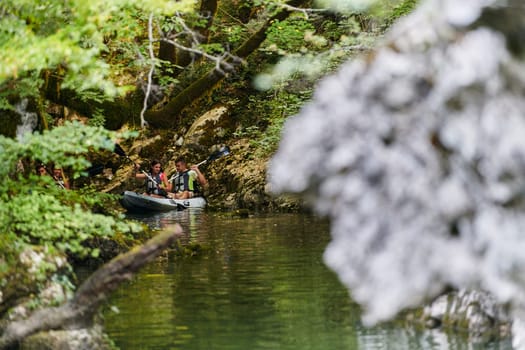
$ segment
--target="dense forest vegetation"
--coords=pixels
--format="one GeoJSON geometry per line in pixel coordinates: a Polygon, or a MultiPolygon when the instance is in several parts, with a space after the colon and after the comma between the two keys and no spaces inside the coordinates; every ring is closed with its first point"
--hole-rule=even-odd
{"type": "Polygon", "coordinates": [[[198,143],[178,145],[180,153],[193,152],[203,157],[217,144],[247,140],[251,146],[250,152],[264,161],[276,150],[284,120],[298,111],[311,96],[317,79],[332,72],[345,60],[370,49],[388,26],[415,7],[416,0],[370,2],[369,7],[358,5],[343,8],[337,3],[315,3],[307,0],[275,1],[174,1],[140,0],[102,1],[7,0],[0,4],[0,115],[0,156],[2,181],[0,185],[0,281],[1,317],[6,319],[13,307],[24,302],[29,310],[64,303],[76,288],[69,258],[98,257],[101,252],[95,243],[108,238],[130,246],[144,228],[132,222],[128,222],[108,203],[115,200],[115,195],[103,193],[90,180],[90,168],[97,157],[111,157],[116,141],[131,144],[136,137],[150,138],[160,134],[161,145],[154,152],[164,154],[176,135],[183,135],[200,115],[221,105],[228,109],[226,120],[198,143]],[[73,191],[64,191],[56,187],[51,178],[36,176],[34,169],[38,163],[62,167],[75,185],[73,191]],[[48,301],[38,296],[53,282],[62,286],[64,293],[48,301]]]}

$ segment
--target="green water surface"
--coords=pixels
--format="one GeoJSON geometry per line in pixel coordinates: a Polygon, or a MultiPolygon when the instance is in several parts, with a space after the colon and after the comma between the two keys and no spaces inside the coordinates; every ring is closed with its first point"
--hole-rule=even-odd
{"type": "Polygon", "coordinates": [[[305,214],[284,214],[243,218],[208,213],[204,211],[182,211],[138,218],[155,227],[177,222],[183,226],[185,233],[181,240],[182,244],[197,243],[207,250],[194,256],[181,258],[169,252],[148,266],[129,283],[125,284],[113,295],[104,313],[107,332],[119,348],[124,349],[188,350],[205,349],[235,350],[239,349],[281,349],[286,350],[333,349],[511,349],[509,342],[496,342],[480,344],[469,343],[464,336],[433,331],[419,331],[399,325],[384,325],[368,328],[361,326],[359,306],[351,301],[348,292],[340,283],[334,273],[324,265],[322,256],[329,239],[329,227],[326,221],[305,214]]]}

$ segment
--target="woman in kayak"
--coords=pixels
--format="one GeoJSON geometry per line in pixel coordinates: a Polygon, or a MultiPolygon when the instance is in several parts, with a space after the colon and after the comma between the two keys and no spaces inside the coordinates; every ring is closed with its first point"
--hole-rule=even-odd
{"type": "Polygon", "coordinates": [[[170,186],[166,176],[162,169],[160,161],[156,160],[152,160],[150,167],[150,172],[148,173],[144,171],[138,172],[140,165],[137,164],[135,168],[135,178],[142,179],[146,180],[145,184],[146,188],[146,194],[151,196],[158,197],[167,197],[168,191],[170,190],[170,186]]]}

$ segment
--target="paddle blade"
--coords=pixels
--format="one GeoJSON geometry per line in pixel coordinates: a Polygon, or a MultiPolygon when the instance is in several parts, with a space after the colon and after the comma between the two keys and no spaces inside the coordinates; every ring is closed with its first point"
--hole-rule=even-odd
{"type": "Polygon", "coordinates": [[[229,155],[230,153],[230,148],[227,146],[223,146],[220,151],[221,152],[221,156],[229,155]]]}
{"type": "Polygon", "coordinates": [[[114,151],[117,155],[125,157],[127,157],[127,155],[126,153],[118,143],[115,143],[115,146],[114,151]]]}
{"type": "Polygon", "coordinates": [[[100,174],[102,174],[105,168],[105,165],[103,164],[96,164],[86,169],[87,174],[89,177],[94,176],[100,174]]]}
{"type": "Polygon", "coordinates": [[[228,146],[224,146],[219,150],[213,153],[208,157],[207,161],[212,161],[217,159],[223,156],[230,154],[230,150],[228,146]]]}

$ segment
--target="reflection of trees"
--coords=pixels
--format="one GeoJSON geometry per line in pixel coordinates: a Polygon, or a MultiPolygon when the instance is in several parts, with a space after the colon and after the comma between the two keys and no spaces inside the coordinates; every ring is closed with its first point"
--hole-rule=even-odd
{"type": "Polygon", "coordinates": [[[164,339],[127,339],[135,336],[132,330],[124,341],[137,346],[147,346],[181,342],[192,348],[301,348],[322,348],[326,344],[337,344],[339,348],[355,348],[352,325],[357,323],[357,314],[351,312],[355,307],[347,297],[347,292],[340,285],[335,276],[327,270],[322,261],[322,250],[328,239],[326,223],[297,217],[293,215],[274,218],[224,219],[205,215],[195,239],[211,248],[206,253],[189,258],[181,258],[162,264],[152,265],[119,296],[117,305],[123,303],[119,317],[121,325],[112,325],[114,334],[117,327],[123,331],[137,327],[136,333],[149,337],[153,334],[164,333],[164,339]],[[159,324],[158,333],[150,332],[149,327],[159,324]],[[156,294],[163,294],[155,301],[156,294]]]}
{"type": "Polygon", "coordinates": [[[121,310],[118,316],[106,311],[106,321],[110,334],[122,349],[141,348],[166,348],[170,346],[184,348],[259,349],[263,348],[298,349],[378,349],[381,344],[388,344],[388,348],[405,349],[434,349],[438,348],[461,349],[465,346],[464,334],[453,334],[414,328],[400,328],[398,324],[386,324],[380,327],[366,328],[361,325],[359,307],[349,299],[347,290],[342,287],[334,274],[327,270],[322,261],[322,250],[328,242],[327,223],[295,215],[285,215],[269,218],[233,219],[204,214],[199,220],[197,241],[210,247],[210,251],[191,257],[180,257],[175,259],[170,255],[149,265],[140,275],[115,295],[110,305],[115,305],[121,310]]]}
{"type": "Polygon", "coordinates": [[[126,337],[126,346],[121,346],[122,349],[141,349],[145,343],[157,346],[167,346],[174,335],[174,331],[169,327],[165,327],[173,322],[173,299],[170,287],[173,282],[173,276],[166,272],[166,263],[155,262],[146,268],[131,282],[113,296],[112,301],[118,300],[118,314],[111,311],[106,311],[105,322],[110,333],[118,329],[118,333],[123,332],[127,329],[132,331],[133,336],[126,337]],[[121,298],[125,299],[124,303],[121,298]]]}
{"type": "MultiPolygon", "coordinates": [[[[202,271],[202,266],[193,267],[189,273],[185,271],[178,274],[188,276],[199,284],[196,289],[204,292],[198,296],[199,301],[207,295],[212,296],[209,304],[197,311],[195,307],[188,306],[207,322],[206,329],[198,330],[193,342],[204,341],[208,333],[225,333],[223,346],[228,346],[237,333],[252,334],[252,339],[245,346],[250,347],[259,342],[276,345],[297,342],[301,344],[317,344],[321,345],[326,342],[318,328],[326,327],[336,310],[333,304],[333,286],[338,284],[334,277],[326,273],[326,268],[321,261],[322,238],[311,240],[311,233],[304,230],[304,218],[291,216],[279,218],[229,221],[227,229],[212,239],[219,248],[218,254],[205,264],[206,268],[202,271]]],[[[320,224],[310,221],[310,229],[315,231],[319,235],[320,224]]],[[[176,303],[176,308],[183,308],[184,304],[176,303]]],[[[340,308],[336,313],[341,316],[340,308]]],[[[339,291],[346,295],[345,290],[339,291]]],[[[183,314],[190,314],[189,310],[183,314]]]]}

